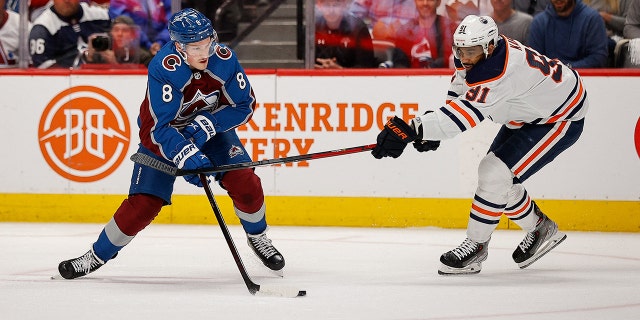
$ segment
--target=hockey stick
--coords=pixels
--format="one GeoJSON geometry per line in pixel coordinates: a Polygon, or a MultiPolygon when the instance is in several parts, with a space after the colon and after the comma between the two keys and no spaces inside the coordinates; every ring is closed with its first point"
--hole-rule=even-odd
{"type": "Polygon", "coordinates": [[[220,227],[234,259],[244,281],[250,293],[254,295],[262,295],[288,297],[297,297],[306,295],[306,291],[287,287],[278,287],[259,285],[253,282],[249,276],[246,270],[232,238],[219,208],[216,202],[210,187],[208,183],[206,175],[201,173],[199,177],[203,186],[218,223],[220,227]]]}
{"type": "Polygon", "coordinates": [[[366,145],[307,154],[250,162],[246,162],[234,164],[222,165],[214,167],[191,170],[181,170],[172,165],[165,163],[146,154],[140,153],[133,154],[130,159],[134,162],[148,166],[173,176],[178,176],[198,174],[202,173],[207,174],[237,170],[246,168],[250,168],[269,165],[295,162],[325,158],[362,152],[371,150],[375,148],[376,144],[366,145]]]}

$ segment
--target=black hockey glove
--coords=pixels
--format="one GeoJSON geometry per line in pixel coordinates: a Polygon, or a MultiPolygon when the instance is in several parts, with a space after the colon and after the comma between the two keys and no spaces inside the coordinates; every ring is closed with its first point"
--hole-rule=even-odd
{"type": "Polygon", "coordinates": [[[440,145],[440,141],[422,140],[418,140],[413,143],[413,145],[416,150],[420,152],[435,151],[440,145]]]}
{"type": "Polygon", "coordinates": [[[417,135],[413,128],[396,116],[393,118],[389,119],[384,128],[377,136],[377,146],[372,150],[372,154],[375,158],[380,159],[387,156],[394,158],[398,157],[402,154],[408,143],[416,140],[417,135]]]}

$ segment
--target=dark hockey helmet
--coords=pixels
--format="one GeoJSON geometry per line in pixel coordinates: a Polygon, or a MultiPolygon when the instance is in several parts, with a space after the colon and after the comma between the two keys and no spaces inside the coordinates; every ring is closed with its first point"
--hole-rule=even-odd
{"type": "MultiPolygon", "coordinates": [[[[216,32],[213,28],[211,21],[203,14],[192,8],[186,8],[172,15],[169,22],[168,28],[171,40],[176,41],[184,48],[187,44],[204,40],[210,38],[216,43],[218,42],[218,37],[216,32]]],[[[216,46],[212,44],[210,54],[212,54],[216,46]]]]}

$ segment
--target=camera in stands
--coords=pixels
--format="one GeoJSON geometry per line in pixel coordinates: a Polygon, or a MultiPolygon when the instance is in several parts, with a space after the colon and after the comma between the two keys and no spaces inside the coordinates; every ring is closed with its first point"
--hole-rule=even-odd
{"type": "Polygon", "coordinates": [[[104,34],[99,34],[91,40],[91,44],[95,51],[105,51],[111,49],[111,39],[108,35],[104,34]]]}

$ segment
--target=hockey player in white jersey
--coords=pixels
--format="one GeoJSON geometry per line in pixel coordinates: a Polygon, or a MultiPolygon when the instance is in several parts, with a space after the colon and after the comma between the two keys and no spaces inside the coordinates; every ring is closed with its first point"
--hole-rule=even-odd
{"type": "Polygon", "coordinates": [[[493,19],[487,16],[468,15],[455,30],[453,51],[456,70],[444,106],[411,119],[408,124],[398,117],[391,118],[377,137],[377,147],[371,152],[375,158],[400,156],[409,142],[419,151],[436,150],[441,140],[446,140],[474,127],[485,119],[502,124],[486,155],[479,164],[477,189],[471,206],[466,239],[456,248],[443,254],[440,259],[441,265],[438,272],[444,275],[478,273],[481,269],[481,263],[487,259],[488,247],[491,236],[503,214],[528,233],[511,256],[520,268],[525,268],[547,253],[565,239],[566,235],[558,230],[558,226],[531,199],[522,183],[576,142],[581,134],[588,105],[587,94],[578,73],[555,59],[551,59],[512,39],[500,35],[493,19]]]}

